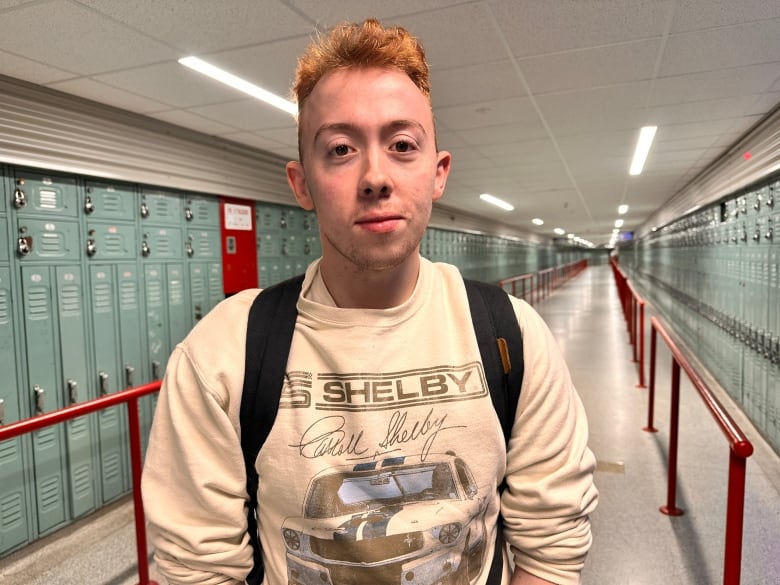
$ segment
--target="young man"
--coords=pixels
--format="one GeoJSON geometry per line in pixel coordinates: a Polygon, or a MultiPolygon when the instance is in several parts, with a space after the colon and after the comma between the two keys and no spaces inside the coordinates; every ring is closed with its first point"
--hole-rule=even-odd
{"type": "MultiPolygon", "coordinates": [[[[592,478],[595,461],[587,446],[586,417],[554,339],[537,314],[523,301],[511,299],[523,337],[525,374],[508,447],[488,392],[461,276],[455,267],[422,259],[418,248],[435,201],[442,196],[450,167],[450,153],[437,151],[423,48],[405,31],[371,21],[343,25],[316,41],[300,59],[294,91],[299,105],[299,161],[287,164],[288,181],[301,207],[317,212],[323,256],[307,268],[277,417],[255,463],[259,474],[258,520],[267,584],[302,583],[418,584],[487,582],[500,512],[515,568],[505,557],[502,584],[576,584],[591,541],[589,517],[598,497],[592,478]]],[[[257,289],[229,298],[208,314],[172,354],[157,407],[143,477],[143,494],[159,571],[172,583],[242,583],[253,564],[246,519],[246,476],[241,452],[239,415],[243,378],[247,314],[257,289]]]]}

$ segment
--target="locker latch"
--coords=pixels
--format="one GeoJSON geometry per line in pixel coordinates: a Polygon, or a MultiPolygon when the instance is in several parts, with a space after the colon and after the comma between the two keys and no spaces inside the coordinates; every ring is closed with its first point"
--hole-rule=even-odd
{"type": "Polygon", "coordinates": [[[155,360],[153,361],[152,362],[152,376],[154,380],[156,380],[160,379],[160,367],[161,365],[159,361],[155,360]]]}
{"type": "Polygon", "coordinates": [[[130,388],[134,386],[134,374],[135,368],[127,364],[125,366],[125,374],[126,388],[130,388]]]}
{"type": "Polygon", "coordinates": [[[20,236],[17,240],[17,250],[20,256],[27,256],[32,252],[33,248],[33,240],[31,236],[20,236]]]}
{"type": "Polygon", "coordinates": [[[90,214],[94,212],[95,208],[94,209],[94,204],[90,196],[86,196],[84,206],[84,210],[86,214],[90,214]]]}
{"type": "Polygon", "coordinates": [[[765,235],[765,239],[772,241],[773,239],[773,228],[770,227],[765,235]]]}
{"type": "Polygon", "coordinates": [[[25,194],[21,187],[24,183],[24,178],[17,179],[17,187],[15,188],[13,202],[14,207],[18,209],[26,206],[27,203],[25,194]]]}
{"type": "Polygon", "coordinates": [[[67,381],[67,385],[70,403],[74,404],[78,402],[78,383],[70,377],[67,381]]]}
{"type": "Polygon", "coordinates": [[[143,241],[141,245],[141,253],[143,257],[147,257],[149,256],[151,251],[149,246],[147,242],[143,241]]]}
{"type": "Polygon", "coordinates": [[[91,238],[87,240],[86,252],[87,256],[91,257],[95,255],[97,251],[96,241],[91,238]]]}
{"type": "Polygon", "coordinates": [[[35,403],[35,408],[36,414],[43,414],[45,405],[45,390],[36,384],[33,388],[35,403]]]}
{"type": "Polygon", "coordinates": [[[185,207],[184,213],[186,221],[192,221],[194,216],[193,212],[192,212],[191,208],[187,207],[186,209],[185,207]]]}
{"type": "Polygon", "coordinates": [[[0,399],[0,426],[4,424],[5,413],[4,400],[5,399],[0,399]]]}
{"type": "Polygon", "coordinates": [[[100,394],[105,395],[109,393],[109,377],[107,373],[101,371],[99,374],[99,380],[100,394]]]}
{"type": "Polygon", "coordinates": [[[142,218],[145,218],[149,216],[149,208],[146,202],[142,202],[140,208],[140,213],[142,218]]]}
{"type": "Polygon", "coordinates": [[[194,250],[191,239],[190,240],[186,242],[186,252],[188,257],[192,257],[194,254],[194,250]]]}

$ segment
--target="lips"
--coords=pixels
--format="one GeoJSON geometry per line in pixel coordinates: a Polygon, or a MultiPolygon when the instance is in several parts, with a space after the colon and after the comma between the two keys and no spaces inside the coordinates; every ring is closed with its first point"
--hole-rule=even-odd
{"type": "Polygon", "coordinates": [[[356,221],[356,225],[368,231],[379,233],[387,233],[395,230],[403,220],[402,216],[394,215],[373,215],[371,216],[363,217],[356,221]]]}

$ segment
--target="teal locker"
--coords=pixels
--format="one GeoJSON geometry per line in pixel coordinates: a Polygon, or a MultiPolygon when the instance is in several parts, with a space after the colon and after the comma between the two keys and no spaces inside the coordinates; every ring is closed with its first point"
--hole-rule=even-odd
{"type": "Polygon", "coordinates": [[[173,193],[143,189],[141,194],[140,213],[143,224],[160,224],[174,226],[178,226],[182,224],[183,213],[183,200],[180,195],[173,193]]]}
{"type": "Polygon", "coordinates": [[[143,348],[144,333],[143,328],[142,301],[140,295],[140,269],[136,263],[129,262],[116,265],[119,293],[118,297],[120,332],[120,350],[123,379],[122,388],[134,387],[149,382],[150,378],[146,371],[143,348]]]}
{"type": "Polygon", "coordinates": [[[188,268],[190,287],[190,296],[192,312],[190,322],[193,327],[208,312],[209,308],[208,265],[204,263],[189,262],[188,268]]]}
{"type": "Polygon", "coordinates": [[[258,235],[258,258],[274,258],[282,255],[282,236],[278,233],[263,233],[258,235]]]}
{"type": "Polygon", "coordinates": [[[146,304],[147,341],[146,345],[148,354],[149,374],[153,380],[161,379],[163,375],[168,356],[169,340],[167,322],[166,283],[166,275],[163,264],[156,263],[144,265],[144,289],[146,304]]]}
{"type": "MultiPolygon", "coordinates": [[[[53,284],[48,267],[23,266],[21,270],[27,366],[28,392],[26,397],[30,408],[22,412],[27,416],[58,409],[64,406],[58,382],[57,364],[55,358],[59,349],[56,344],[56,325],[57,317],[54,305],[53,284]]],[[[62,425],[55,425],[33,433],[34,485],[38,533],[45,533],[59,526],[66,520],[65,495],[66,486],[64,465],[63,432],[62,425]]]]}
{"type": "MultiPolygon", "coordinates": [[[[94,345],[95,375],[94,386],[99,396],[111,394],[123,388],[122,371],[119,353],[119,325],[117,292],[118,288],[113,265],[101,265],[90,265],[90,281],[94,345]]],[[[101,410],[98,414],[99,453],[102,502],[114,500],[124,492],[128,483],[126,471],[125,456],[127,438],[124,433],[124,407],[119,406],[101,410]]]]}
{"type": "Polygon", "coordinates": [[[210,196],[189,195],[185,197],[184,208],[184,217],[187,222],[193,226],[200,226],[209,228],[218,228],[220,224],[220,219],[219,198],[210,196]]]}
{"type": "Polygon", "coordinates": [[[165,260],[179,260],[184,258],[184,246],[182,229],[177,227],[160,227],[156,226],[142,225],[143,229],[141,247],[141,253],[143,257],[154,261],[165,260]]]}
{"type": "MultiPolygon", "coordinates": [[[[22,450],[22,436],[14,439],[0,442],[0,555],[28,542],[31,538],[28,522],[29,513],[25,485],[25,468],[22,450]]],[[[13,298],[10,280],[10,268],[0,265],[0,373],[0,424],[6,424],[20,420],[24,417],[19,400],[21,385],[17,369],[17,349],[15,343],[15,331],[13,298]]],[[[3,247],[7,240],[2,240],[3,247]]]]}
{"type": "Polygon", "coordinates": [[[170,346],[168,348],[168,356],[178,342],[182,341],[191,328],[190,319],[189,299],[187,297],[184,266],[180,264],[167,264],[166,271],[167,304],[170,346]]]}
{"type": "MultiPolygon", "coordinates": [[[[84,301],[86,297],[79,266],[59,266],[55,268],[59,332],[59,347],[61,358],[61,387],[64,394],[61,403],[67,405],[78,403],[92,397],[89,393],[89,382],[88,346],[84,301]]],[[[96,477],[92,448],[95,436],[90,418],[80,417],[64,423],[66,442],[70,511],[73,518],[81,516],[94,509],[97,503],[95,487],[96,477]]]]}
{"type": "Polygon", "coordinates": [[[255,206],[256,212],[256,226],[258,234],[270,231],[279,231],[282,227],[282,206],[270,204],[259,203],[255,206]]]}
{"type": "Polygon", "coordinates": [[[221,250],[220,231],[217,229],[186,229],[185,251],[187,256],[193,260],[199,261],[210,260],[219,260],[221,257],[221,250]]]}
{"type": "Polygon", "coordinates": [[[220,262],[212,262],[208,264],[208,300],[209,298],[208,310],[210,310],[216,306],[220,301],[224,299],[223,282],[222,266],[220,262]]]}
{"type": "Polygon", "coordinates": [[[6,217],[0,216],[0,263],[6,264],[10,260],[11,256],[10,252],[8,248],[8,233],[6,221],[6,217]]]}
{"type": "Polygon", "coordinates": [[[41,260],[49,262],[58,261],[78,261],[81,256],[81,244],[79,234],[79,226],[77,220],[61,220],[57,218],[44,219],[40,218],[24,217],[20,215],[17,220],[16,255],[23,262],[41,260]]]}
{"type": "Polygon", "coordinates": [[[134,224],[89,220],[86,225],[87,233],[87,238],[84,249],[87,257],[93,260],[104,261],[134,258],[138,252],[137,231],[134,224]]]}
{"type": "Polygon", "coordinates": [[[137,197],[134,189],[130,186],[87,180],[85,186],[85,191],[82,209],[90,218],[117,221],[134,221],[138,213],[137,197]]]}
{"type": "Polygon", "coordinates": [[[50,215],[60,217],[70,217],[74,218],[78,216],[78,204],[76,178],[45,174],[38,171],[32,171],[14,170],[14,186],[13,205],[18,215],[50,215]]]}

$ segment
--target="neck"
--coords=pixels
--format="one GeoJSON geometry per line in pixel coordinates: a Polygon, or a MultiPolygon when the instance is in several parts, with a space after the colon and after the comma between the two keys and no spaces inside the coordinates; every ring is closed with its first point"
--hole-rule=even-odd
{"type": "Polygon", "coordinates": [[[346,269],[330,264],[323,258],[320,265],[321,276],[330,294],[338,307],[349,308],[386,309],[400,305],[410,297],[416,285],[420,266],[419,255],[415,255],[396,267],[377,270],[352,268],[346,269]]]}

